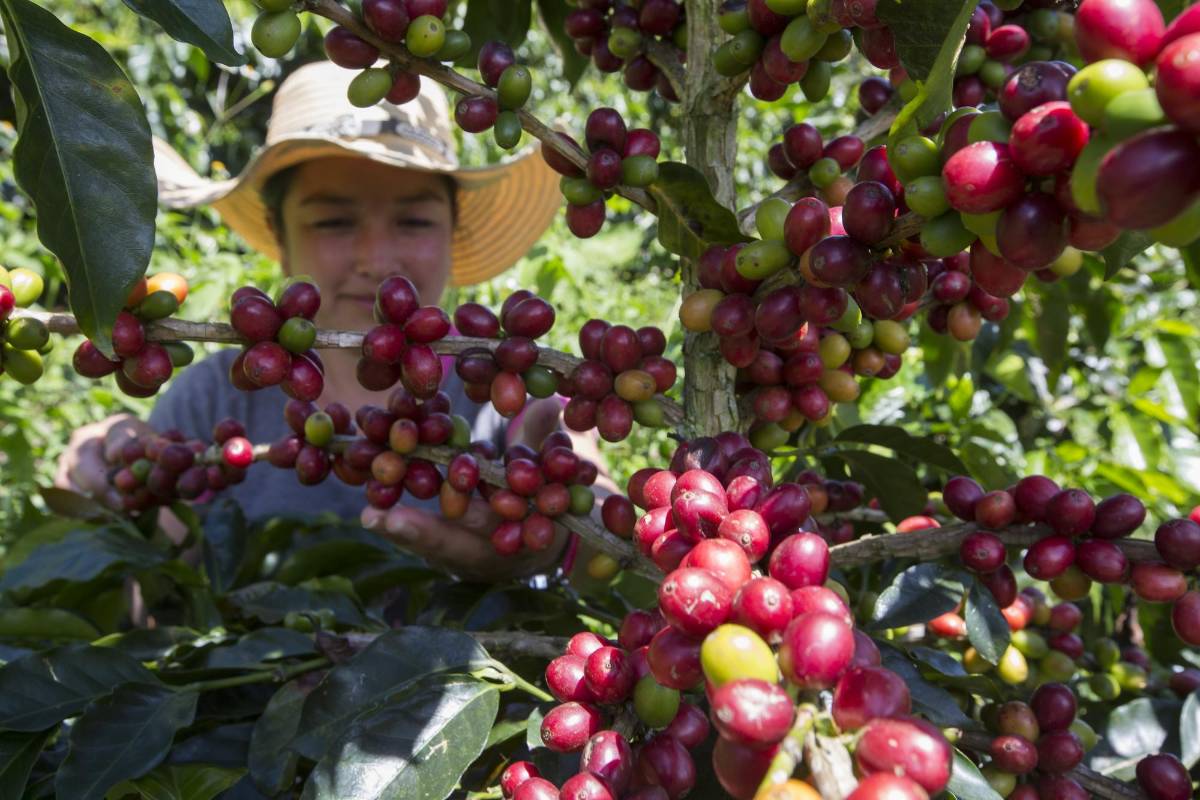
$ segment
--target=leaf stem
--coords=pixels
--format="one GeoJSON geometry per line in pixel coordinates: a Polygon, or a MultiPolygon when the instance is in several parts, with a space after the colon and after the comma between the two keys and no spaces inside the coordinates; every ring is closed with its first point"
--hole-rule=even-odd
{"type": "Polygon", "coordinates": [[[216,690],[258,683],[278,682],[283,683],[298,675],[329,665],[329,660],[323,657],[310,659],[287,667],[281,666],[277,669],[266,671],[259,671],[231,677],[190,683],[177,687],[181,691],[194,691],[199,692],[216,690]]]}

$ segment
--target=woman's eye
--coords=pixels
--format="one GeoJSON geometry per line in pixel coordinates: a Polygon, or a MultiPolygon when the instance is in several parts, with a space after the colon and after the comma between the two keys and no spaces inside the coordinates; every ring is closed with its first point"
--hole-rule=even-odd
{"type": "Polygon", "coordinates": [[[352,224],[351,220],[344,218],[331,218],[317,221],[313,226],[320,228],[330,228],[346,226],[352,224]]]}
{"type": "Polygon", "coordinates": [[[430,220],[422,218],[405,218],[400,220],[400,224],[403,226],[414,227],[427,227],[433,223],[430,220]]]}

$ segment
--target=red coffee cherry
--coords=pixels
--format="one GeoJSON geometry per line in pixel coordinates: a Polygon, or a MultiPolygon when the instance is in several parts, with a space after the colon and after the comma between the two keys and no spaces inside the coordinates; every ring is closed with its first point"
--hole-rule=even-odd
{"type": "Polygon", "coordinates": [[[835,722],[842,731],[857,730],[876,718],[908,715],[911,711],[910,693],[906,684],[896,673],[881,667],[851,667],[839,678],[834,691],[832,713],[835,722]]]}
{"type": "Polygon", "coordinates": [[[880,773],[866,776],[858,782],[856,789],[848,795],[846,800],[928,800],[929,795],[919,784],[903,776],[880,773]]]}
{"type": "Polygon", "coordinates": [[[647,659],[651,672],[658,683],[664,686],[682,691],[691,689],[698,685],[703,679],[700,657],[701,641],[683,634],[674,627],[667,626],[658,632],[651,641],[647,654],[647,659]]]}
{"type": "Polygon", "coordinates": [[[583,748],[589,739],[603,727],[603,718],[599,710],[588,704],[573,702],[568,702],[551,709],[543,719],[540,730],[543,744],[556,752],[574,752],[583,748]]]}
{"type": "Polygon", "coordinates": [[[618,731],[604,730],[593,735],[584,747],[580,759],[580,770],[603,781],[602,785],[605,789],[620,792],[629,786],[635,764],[633,752],[625,738],[618,731]]]}
{"type": "Polygon", "coordinates": [[[829,565],[829,547],[821,537],[812,533],[802,532],[788,537],[779,544],[770,558],[769,567],[770,576],[780,581],[790,589],[813,585],[823,585],[828,577],[829,565]]]}
{"type": "Polygon", "coordinates": [[[501,773],[500,784],[503,797],[507,800],[511,800],[519,786],[530,779],[540,777],[540,772],[532,762],[526,761],[518,761],[511,764],[501,773]]]}
{"type": "Polygon", "coordinates": [[[693,637],[701,637],[728,620],[732,612],[732,593],[718,578],[705,570],[693,568],[683,568],[668,574],[658,589],[659,607],[668,623],[683,633],[693,637]]]}
{"type": "Polygon", "coordinates": [[[659,735],[642,746],[637,759],[637,771],[640,779],[646,783],[660,786],[665,790],[671,800],[678,800],[686,796],[695,785],[695,765],[690,755],[681,743],[669,736],[659,735]]]}
{"type": "Polygon", "coordinates": [[[793,722],[795,709],[790,697],[780,686],[758,679],[739,679],[724,684],[711,695],[712,719],[720,734],[724,737],[740,743],[761,747],[778,742],[786,735],[793,722]]]}
{"type": "Polygon", "coordinates": [[[597,650],[587,657],[585,668],[585,679],[588,686],[600,704],[613,704],[623,701],[632,691],[636,678],[632,664],[624,650],[616,647],[606,646],[597,650]]]}
{"type": "Polygon", "coordinates": [[[1032,771],[1038,765],[1038,751],[1036,746],[1028,740],[1018,735],[1002,735],[992,740],[989,752],[996,767],[1006,772],[1018,775],[1023,775],[1032,771]]]}
{"type": "Polygon", "coordinates": [[[222,450],[222,456],[225,463],[232,467],[242,469],[246,468],[254,461],[253,447],[247,439],[241,436],[235,436],[225,441],[222,450]]]}
{"type": "Polygon", "coordinates": [[[746,626],[755,631],[767,641],[778,641],[793,616],[793,603],[790,592],[784,584],[772,578],[763,577],[753,579],[744,584],[735,595],[733,607],[733,621],[746,626]]]}
{"type": "Polygon", "coordinates": [[[1177,757],[1168,753],[1161,753],[1144,757],[1136,766],[1136,776],[1139,785],[1150,800],[1188,800],[1192,795],[1191,780],[1186,769],[1177,757]]]}
{"type": "Polygon", "coordinates": [[[813,612],[794,618],[784,632],[782,644],[778,656],[779,666],[786,677],[800,688],[830,688],[845,669],[849,666],[854,653],[855,641],[851,627],[840,617],[822,612],[813,612]]]}
{"type": "Polygon", "coordinates": [[[938,729],[925,720],[911,718],[877,719],[867,724],[855,750],[854,757],[858,768],[865,774],[884,773],[903,776],[913,780],[931,794],[941,791],[949,780],[951,757],[950,745],[938,729]]]}

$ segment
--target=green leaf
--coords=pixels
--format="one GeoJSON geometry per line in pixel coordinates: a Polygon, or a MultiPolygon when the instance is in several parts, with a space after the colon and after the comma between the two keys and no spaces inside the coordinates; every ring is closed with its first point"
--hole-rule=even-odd
{"type": "Polygon", "coordinates": [[[468,0],[465,20],[462,29],[471,37],[471,51],[457,63],[461,66],[476,67],[479,52],[485,42],[498,40],[505,42],[515,50],[525,41],[529,31],[531,20],[531,0],[468,0]]]}
{"type": "Polygon", "coordinates": [[[269,795],[279,794],[293,783],[298,756],[286,748],[299,729],[301,712],[309,691],[301,688],[297,681],[290,681],[282,686],[271,698],[262,714],[255,722],[248,753],[247,763],[256,786],[269,795]]]}
{"type": "Polygon", "coordinates": [[[412,626],[382,634],[356,657],[332,669],[305,702],[298,734],[291,747],[308,759],[319,760],[352,719],[367,711],[385,704],[431,673],[452,671],[469,672],[487,665],[491,661],[486,652],[467,634],[453,630],[412,626]]]}
{"type": "Polygon", "coordinates": [[[1200,354],[1193,356],[1193,342],[1181,336],[1161,335],[1157,339],[1167,363],[1167,366],[1179,392],[1184,407],[1193,421],[1200,420],[1200,369],[1197,365],[1200,360],[1200,354]]]}
{"type": "Polygon", "coordinates": [[[902,64],[918,87],[917,95],[902,108],[892,126],[889,136],[889,145],[924,128],[950,107],[957,61],[964,43],[971,16],[977,4],[974,0],[880,0],[877,7],[877,18],[887,23],[895,38],[897,52],[902,64]]]}
{"type": "Polygon", "coordinates": [[[256,618],[268,624],[276,624],[282,621],[287,612],[314,613],[327,608],[333,610],[336,620],[341,624],[356,627],[368,626],[369,622],[352,599],[340,592],[319,590],[285,586],[271,581],[267,581],[246,586],[229,593],[226,597],[243,615],[256,618]]]}
{"type": "Polygon", "coordinates": [[[1190,694],[1184,702],[1180,716],[1180,729],[1181,759],[1186,769],[1190,769],[1200,762],[1200,689],[1190,694]]]}
{"type": "Polygon", "coordinates": [[[944,675],[954,677],[964,677],[968,674],[960,662],[945,652],[927,647],[915,646],[909,649],[909,654],[917,660],[944,675]]]}
{"type": "Polygon", "coordinates": [[[956,608],[963,592],[963,573],[938,563],[924,563],[912,566],[900,573],[891,584],[881,594],[875,604],[871,626],[875,630],[898,627],[927,622],[956,608]]]}
{"type": "Polygon", "coordinates": [[[100,800],[113,785],[125,780],[142,776],[161,762],[169,750],[175,733],[193,721],[198,697],[196,692],[177,692],[160,685],[127,684],[89,706],[72,727],[69,740],[70,748],[56,775],[55,786],[58,795],[76,800],[100,800]]]}
{"type": "Polygon", "coordinates": [[[1060,283],[1044,284],[1039,293],[1040,307],[1034,322],[1036,337],[1037,352],[1050,370],[1050,375],[1047,380],[1050,386],[1054,386],[1066,363],[1068,334],[1070,326],[1070,314],[1063,312],[1069,305],[1064,287],[1060,283]]]}
{"type": "Polygon", "coordinates": [[[120,67],[99,44],[62,24],[54,15],[29,0],[0,0],[0,6],[12,60],[8,71],[16,94],[19,137],[14,150],[14,170],[18,183],[36,204],[39,239],[64,263],[70,289],[70,305],[84,334],[106,353],[111,351],[111,326],[130,289],[146,270],[154,240],[157,193],[149,126],[137,92],[120,67]]]}
{"type": "Polygon", "coordinates": [[[451,676],[429,685],[354,722],[313,771],[303,791],[302,800],[383,800],[387,798],[444,798],[451,795],[465,771],[483,750],[499,706],[498,690],[487,683],[462,676],[451,676]]]}
{"type": "Polygon", "coordinates": [[[589,64],[589,59],[583,56],[575,49],[573,41],[565,32],[564,26],[567,15],[572,9],[567,5],[566,0],[537,0],[537,6],[542,23],[563,63],[562,76],[573,88],[589,64]]]}
{"type": "Polygon", "coordinates": [[[972,579],[965,606],[965,620],[969,641],[989,663],[998,664],[1001,657],[1008,647],[1011,639],[1011,629],[989,590],[982,586],[978,579],[972,579]]]}
{"type": "Polygon", "coordinates": [[[1126,231],[1121,234],[1116,241],[1101,251],[1105,266],[1104,280],[1110,280],[1137,255],[1149,248],[1153,244],[1153,240],[1148,234],[1138,231],[1126,231]]]}
{"type": "Polygon", "coordinates": [[[166,560],[165,554],[144,541],[112,528],[73,531],[62,539],[39,547],[23,561],[4,573],[0,580],[0,591],[11,592],[39,588],[56,581],[64,581],[81,583],[91,580],[110,568],[125,567],[140,569],[152,567],[166,560]]]}
{"type": "Polygon", "coordinates": [[[731,244],[748,241],[738,227],[736,215],[716,201],[704,176],[693,167],[677,162],[660,162],[658,179],[648,190],[658,204],[658,237],[661,244],[669,251],[683,257],[696,260],[710,244],[731,244]]]}
{"type": "Polygon", "coordinates": [[[10,662],[0,669],[0,729],[19,731],[37,731],[46,729],[69,717],[76,715],[92,701],[113,691],[116,686],[130,682],[154,682],[154,675],[128,655],[112,649],[86,646],[73,646],[42,653],[31,654],[10,662]]]}
{"type": "Polygon", "coordinates": [[[247,63],[246,57],[237,51],[234,45],[232,25],[227,12],[220,0],[122,0],[126,5],[139,14],[155,21],[176,40],[197,46],[203,50],[210,60],[230,66],[241,66],[247,63]]]}
{"type": "Polygon", "coordinates": [[[914,437],[901,427],[880,425],[858,425],[843,430],[834,440],[878,445],[890,448],[898,453],[915,458],[923,462],[955,474],[964,474],[967,470],[961,460],[947,447],[927,437],[914,437]]]}
{"type": "Polygon", "coordinates": [[[512,739],[527,732],[528,719],[510,719],[496,722],[489,733],[488,739],[484,750],[512,739]]]}
{"type": "Polygon", "coordinates": [[[72,611],[56,608],[0,607],[0,638],[43,641],[80,640],[92,640],[98,636],[100,632],[92,623],[72,611]]]}
{"type": "Polygon", "coordinates": [[[964,714],[952,695],[943,689],[930,683],[922,677],[920,673],[903,652],[894,646],[877,640],[882,660],[883,666],[899,675],[909,688],[914,713],[920,714],[936,725],[946,727],[978,728],[979,724],[964,714]]]}
{"type": "Polygon", "coordinates": [[[205,518],[202,548],[205,570],[213,592],[218,595],[224,594],[234,586],[240,563],[245,552],[248,533],[246,520],[240,504],[228,497],[216,503],[205,518]]]}
{"type": "Polygon", "coordinates": [[[1153,700],[1149,698],[1140,698],[1114,709],[1109,716],[1105,737],[1114,752],[1123,757],[1132,758],[1159,752],[1167,744],[1171,732],[1177,729],[1177,722],[1181,703],[1175,701],[1153,700]]]}
{"type": "Polygon", "coordinates": [[[208,669],[231,668],[242,668],[268,661],[278,660],[290,657],[314,654],[315,650],[312,637],[298,631],[280,627],[260,628],[243,636],[238,642],[230,646],[214,648],[204,653],[203,666],[208,669]]]}
{"type": "Polygon", "coordinates": [[[127,794],[136,794],[143,800],[211,800],[231,788],[247,770],[222,767],[209,764],[186,764],[182,765],[160,765],[144,776],[136,780],[123,782],[113,789],[113,794],[123,797],[127,794]]]}
{"type": "Polygon", "coordinates": [[[544,747],[544,743],[541,737],[540,729],[544,716],[544,712],[539,708],[535,708],[528,718],[526,729],[526,747],[532,751],[544,747]]]}
{"type": "Polygon", "coordinates": [[[32,768],[53,730],[48,730],[29,733],[0,732],[0,800],[21,800],[32,768]]]}
{"type": "Polygon", "coordinates": [[[1003,800],[1002,796],[992,789],[978,767],[964,754],[954,747],[950,778],[946,790],[959,800],[1003,800]]]}
{"type": "Polygon", "coordinates": [[[894,522],[921,513],[927,501],[927,492],[912,467],[895,459],[862,450],[840,450],[832,455],[846,462],[854,479],[864,484],[869,496],[878,498],[883,509],[894,522]]]}

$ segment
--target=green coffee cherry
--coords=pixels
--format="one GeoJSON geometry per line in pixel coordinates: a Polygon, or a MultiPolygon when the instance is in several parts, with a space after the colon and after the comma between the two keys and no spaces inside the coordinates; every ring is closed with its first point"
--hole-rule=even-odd
{"type": "Polygon", "coordinates": [[[1090,676],[1088,680],[1088,684],[1091,689],[1101,700],[1110,701],[1116,699],[1121,694],[1121,688],[1117,679],[1109,673],[1097,673],[1090,676]]]}
{"type": "Polygon", "coordinates": [[[137,460],[129,466],[131,472],[137,481],[144,483],[153,467],[153,463],[147,459],[143,458],[137,460]]]}
{"type": "Polygon", "coordinates": [[[628,60],[638,55],[641,49],[643,40],[641,33],[637,30],[631,28],[619,27],[613,29],[608,39],[608,46],[613,55],[623,60],[628,60]]]}
{"type": "Polygon", "coordinates": [[[1070,188],[1073,201],[1080,210],[1087,214],[1100,215],[1101,209],[1097,189],[1097,177],[1100,164],[1105,155],[1113,148],[1115,142],[1104,136],[1094,136],[1079,154],[1071,173],[1070,188]]]}
{"type": "Polygon", "coordinates": [[[37,351],[44,347],[49,341],[50,336],[48,328],[41,320],[25,317],[10,320],[3,332],[3,337],[8,344],[19,350],[32,350],[37,351]]]}
{"type": "Polygon", "coordinates": [[[758,59],[765,45],[765,41],[761,35],[754,31],[748,30],[738,34],[728,43],[731,47],[730,54],[736,63],[740,64],[745,69],[751,67],[758,59]]]}
{"type": "Polygon", "coordinates": [[[351,80],[347,90],[347,98],[352,105],[361,108],[372,107],[384,99],[393,85],[393,77],[387,69],[372,67],[363,70],[351,80]]]}
{"type": "MultiPolygon", "coordinates": [[[[832,8],[834,0],[809,0],[805,12],[816,29],[829,35],[831,39],[844,30],[833,14],[832,8]]],[[[845,31],[848,38],[850,31],[845,31]]],[[[837,59],[822,59],[826,60],[839,60],[837,59]]],[[[822,56],[819,52],[818,57],[822,56]]]]}
{"type": "Polygon", "coordinates": [[[861,310],[856,301],[852,298],[848,298],[846,309],[843,314],[831,327],[845,334],[849,334],[855,331],[859,326],[862,321],[862,315],[861,310]]]}
{"type": "Polygon", "coordinates": [[[3,346],[0,362],[5,374],[10,376],[19,383],[27,385],[34,383],[41,377],[44,371],[41,355],[34,350],[22,350],[14,347],[6,342],[3,346]]]}
{"type": "Polygon", "coordinates": [[[524,133],[519,116],[515,112],[516,111],[501,111],[497,116],[492,132],[497,145],[503,149],[510,150],[518,146],[524,133]]]}
{"type": "Polygon", "coordinates": [[[980,67],[977,73],[978,76],[989,89],[998,90],[1003,84],[1007,78],[1008,74],[1004,64],[998,61],[987,59],[980,67]]]}
{"type": "Polygon", "coordinates": [[[561,192],[569,204],[583,206],[603,198],[603,192],[585,177],[569,177],[565,176],[560,179],[559,187],[561,192]]]}
{"type": "Polygon", "coordinates": [[[680,702],[680,694],[678,690],[663,686],[657,683],[652,675],[646,675],[636,683],[634,691],[634,708],[640,720],[650,728],[661,729],[670,724],[678,713],[680,702]]]}
{"type": "Polygon", "coordinates": [[[1120,661],[1110,669],[1110,673],[1115,677],[1123,691],[1132,692],[1140,692],[1148,685],[1148,676],[1146,670],[1139,666],[1128,662],[1120,661]]]}
{"type": "Polygon", "coordinates": [[[1045,656],[1049,651],[1049,647],[1045,639],[1037,632],[1026,628],[1012,633],[1011,642],[1021,653],[1030,658],[1039,659],[1045,656]]]}
{"type": "Polygon", "coordinates": [[[727,77],[732,77],[742,73],[747,69],[740,61],[736,53],[737,47],[733,39],[722,44],[713,54],[713,62],[714,70],[720,75],[727,77]]]}
{"type": "Polygon", "coordinates": [[[745,5],[738,7],[722,7],[718,17],[718,24],[721,29],[732,36],[749,29],[750,25],[748,11],[745,5]]]}
{"type": "Polygon", "coordinates": [[[1101,669],[1108,670],[1120,661],[1120,647],[1117,642],[1110,638],[1101,638],[1096,641],[1092,648],[1092,653],[1101,669]]]}
{"type": "Polygon", "coordinates": [[[457,61],[470,52],[472,44],[471,38],[466,32],[455,29],[449,29],[444,32],[443,46],[432,56],[437,60],[444,62],[452,62],[457,61]]]}
{"type": "Polygon", "coordinates": [[[790,434],[776,423],[766,423],[752,428],[749,434],[749,438],[753,446],[768,453],[780,448],[786,444],[790,434]]]}
{"type": "Polygon", "coordinates": [[[947,212],[950,208],[942,179],[938,176],[929,175],[918,178],[905,185],[905,201],[910,210],[923,217],[930,218],[939,216],[947,212]]]}
{"type": "Polygon", "coordinates": [[[654,157],[647,155],[635,155],[624,158],[621,163],[621,183],[631,186],[642,187],[648,186],[658,179],[659,171],[658,161],[654,157]]]}
{"type": "Polygon", "coordinates": [[[430,15],[423,15],[412,20],[406,34],[406,47],[414,55],[418,57],[431,57],[438,53],[445,43],[446,32],[444,24],[440,18],[430,15]]]}
{"type": "Polygon", "coordinates": [[[737,624],[725,624],[718,627],[706,636],[701,647],[701,665],[707,681],[717,688],[733,680],[754,678],[774,683],[779,679],[779,672],[773,651],[754,630],[737,624]]]}
{"type": "Polygon", "coordinates": [[[998,111],[986,111],[973,118],[968,129],[968,141],[972,143],[987,141],[1007,143],[1011,133],[1012,123],[998,111]]]}
{"type": "Polygon", "coordinates": [[[13,292],[16,306],[21,307],[28,307],[38,300],[44,291],[44,282],[42,276],[26,268],[17,268],[9,271],[9,286],[13,292]]]}
{"type": "Polygon", "coordinates": [[[1148,79],[1140,67],[1122,59],[1110,58],[1091,63],[1079,70],[1068,82],[1067,95],[1073,111],[1083,120],[1094,126],[1101,126],[1104,121],[1104,113],[1109,103],[1122,94],[1143,90],[1149,87],[1148,79]]]}
{"type": "Polygon", "coordinates": [[[755,224],[760,236],[765,240],[780,241],[784,240],[784,224],[791,209],[791,203],[781,198],[770,198],[759,204],[756,211],[755,224]]]}
{"type": "Polygon", "coordinates": [[[285,628],[305,633],[313,631],[313,625],[309,615],[294,611],[290,611],[285,613],[283,624],[285,628]]]}
{"type": "Polygon", "coordinates": [[[779,45],[784,54],[792,61],[797,63],[807,61],[813,58],[825,44],[828,37],[814,26],[812,20],[805,16],[797,16],[788,25],[781,36],[779,45]]]}
{"type": "Polygon", "coordinates": [[[300,317],[293,317],[286,320],[279,330],[277,337],[278,342],[291,353],[299,354],[311,349],[315,341],[317,329],[311,321],[300,317]]]}
{"type": "Polygon", "coordinates": [[[304,428],[305,440],[310,444],[316,447],[324,447],[332,441],[335,433],[334,424],[330,415],[321,410],[310,415],[305,421],[304,428]]]}
{"type": "Polygon", "coordinates": [[[978,72],[986,60],[986,52],[984,48],[979,45],[969,44],[963,47],[956,69],[956,74],[960,76],[972,75],[978,72]]]}
{"type": "Polygon", "coordinates": [[[814,103],[821,101],[828,95],[830,87],[832,74],[832,68],[829,62],[815,60],[810,62],[808,70],[800,82],[801,89],[805,97],[809,102],[814,103]]]}
{"type": "Polygon", "coordinates": [[[1155,241],[1170,246],[1180,248],[1189,245],[1200,238],[1200,202],[1196,202],[1176,217],[1163,225],[1149,230],[1149,234],[1155,241]]]}
{"type": "Polygon", "coordinates": [[[194,352],[190,345],[185,342],[165,342],[161,344],[167,352],[169,358],[171,363],[174,368],[181,368],[190,365],[194,359],[194,352]]]}
{"type": "Polygon", "coordinates": [[[846,337],[854,349],[863,349],[871,345],[874,339],[874,324],[869,320],[862,320],[851,331],[847,332],[846,337]]]}
{"type": "Polygon", "coordinates": [[[841,174],[841,167],[835,159],[828,157],[823,157],[814,163],[809,170],[809,177],[815,187],[823,189],[831,185],[841,174]]]}
{"type": "Polygon", "coordinates": [[[1126,139],[1142,131],[1169,123],[1159,102],[1155,89],[1147,88],[1123,93],[1116,97],[1105,107],[1102,125],[1106,135],[1116,140],[1126,139]]]}
{"type": "Polygon", "coordinates": [[[557,390],[557,380],[552,371],[545,367],[535,365],[521,375],[523,379],[528,393],[535,398],[541,399],[552,396],[557,390]]]}
{"type": "Polygon", "coordinates": [[[1024,655],[1011,644],[1003,654],[997,667],[997,674],[1002,681],[1010,685],[1018,685],[1024,682],[1029,676],[1030,670],[1024,655]]]}
{"type": "Polygon", "coordinates": [[[952,256],[968,248],[977,236],[965,227],[958,213],[950,211],[936,218],[928,220],[922,228],[920,235],[921,244],[931,255],[941,258],[952,256]]]}
{"type": "Polygon", "coordinates": [[[253,45],[265,56],[272,58],[281,58],[293,48],[301,33],[301,23],[299,17],[288,9],[277,12],[265,12],[257,17],[252,27],[251,38],[253,45]]]}
{"type": "Polygon", "coordinates": [[[570,504],[569,509],[571,514],[578,516],[583,516],[590,514],[595,504],[595,497],[590,488],[582,485],[574,484],[569,487],[570,504]]]}
{"type": "Polygon", "coordinates": [[[1059,682],[1066,682],[1074,675],[1076,668],[1075,661],[1061,651],[1052,651],[1039,661],[1039,667],[1043,677],[1046,681],[1059,682]]]}
{"type": "Polygon", "coordinates": [[[166,318],[175,313],[179,307],[178,299],[171,291],[160,290],[151,293],[140,303],[134,313],[138,317],[145,321],[152,321],[166,318]]]}
{"type": "Polygon", "coordinates": [[[781,240],[774,241],[760,240],[749,244],[738,252],[736,258],[736,268],[738,273],[751,280],[762,280],[783,269],[794,260],[794,256],[781,240]]]}
{"type": "Polygon", "coordinates": [[[465,449],[470,446],[471,438],[471,427],[469,422],[461,415],[456,414],[451,416],[451,421],[452,427],[450,436],[447,442],[448,446],[458,449],[465,449]]]}
{"type": "Polygon", "coordinates": [[[938,145],[931,139],[918,135],[903,138],[888,153],[888,160],[902,182],[906,183],[923,176],[941,176],[941,157],[938,145]]]}
{"type": "Polygon", "coordinates": [[[836,31],[831,32],[825,31],[829,35],[825,43],[814,56],[814,60],[831,63],[840,61],[847,57],[851,51],[853,44],[853,38],[850,32],[839,27],[836,31]]]}
{"type": "Polygon", "coordinates": [[[996,768],[989,765],[982,768],[981,772],[988,784],[996,793],[1002,797],[1006,797],[1013,792],[1017,784],[1017,776],[1011,773],[1004,772],[996,768]]]}
{"type": "Polygon", "coordinates": [[[899,355],[905,352],[911,344],[911,338],[905,326],[901,323],[891,320],[879,320],[874,323],[874,337],[873,342],[878,349],[887,354],[899,355]]]}
{"type": "Polygon", "coordinates": [[[665,412],[661,403],[654,399],[632,402],[634,420],[644,427],[661,428],[667,426],[665,412]]]}
{"type": "Polygon", "coordinates": [[[1085,752],[1088,752],[1098,744],[1099,738],[1095,730],[1082,718],[1077,717],[1070,725],[1069,730],[1079,738],[1085,752]]]}
{"type": "Polygon", "coordinates": [[[532,78],[530,70],[526,66],[519,64],[512,64],[502,72],[497,85],[497,90],[500,108],[506,110],[515,110],[521,108],[526,102],[531,94],[532,84],[532,78]]]}

